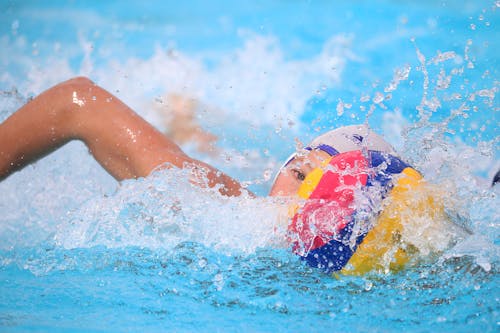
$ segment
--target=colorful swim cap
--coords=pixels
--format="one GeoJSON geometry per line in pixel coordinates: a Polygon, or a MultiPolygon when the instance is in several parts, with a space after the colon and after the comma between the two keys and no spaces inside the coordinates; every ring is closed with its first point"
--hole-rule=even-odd
{"type": "MultiPolygon", "coordinates": [[[[394,155],[396,155],[394,148],[385,141],[382,137],[371,130],[365,125],[348,125],[328,132],[314,139],[306,149],[307,150],[318,149],[326,152],[331,156],[350,151],[359,150],[371,150],[378,151],[394,155]]],[[[281,170],[293,160],[297,155],[297,153],[293,153],[286,161],[280,169],[281,170]]],[[[279,171],[275,178],[279,175],[279,171]]]]}
{"type": "Polygon", "coordinates": [[[347,274],[362,274],[372,270],[385,269],[386,265],[383,261],[390,255],[390,269],[401,268],[409,259],[407,249],[397,242],[402,227],[397,215],[398,205],[404,201],[404,193],[419,185],[421,178],[420,174],[393,154],[394,150],[381,138],[363,126],[359,127],[352,126],[327,133],[328,139],[335,138],[335,148],[325,143],[325,135],[313,141],[311,149],[319,149],[329,153],[332,157],[324,161],[322,166],[311,171],[304,180],[298,192],[299,197],[305,200],[302,206],[294,207],[292,222],[289,226],[289,236],[295,253],[301,256],[309,265],[321,269],[327,273],[339,272],[347,274]],[[386,211],[382,201],[390,198],[392,208],[386,211]],[[371,142],[363,143],[369,135],[371,142]],[[343,139],[339,140],[339,132],[343,139]],[[359,133],[360,128],[365,132],[359,133]]]}

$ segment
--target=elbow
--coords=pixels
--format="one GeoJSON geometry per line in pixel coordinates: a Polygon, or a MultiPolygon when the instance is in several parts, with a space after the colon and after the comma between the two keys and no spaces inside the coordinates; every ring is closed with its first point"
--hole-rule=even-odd
{"type": "Polygon", "coordinates": [[[59,84],[56,87],[61,95],[65,95],[70,94],[71,96],[75,95],[86,95],[93,89],[91,88],[97,86],[93,81],[86,77],[79,76],[70,79],[59,84]]]}
{"type": "Polygon", "coordinates": [[[83,76],[79,76],[72,78],[62,83],[65,84],[77,86],[94,86],[95,84],[94,82],[87,77],[83,76]]]}
{"type": "Polygon", "coordinates": [[[86,77],[76,77],[61,83],[55,87],[54,96],[52,102],[60,107],[54,109],[58,111],[54,112],[56,127],[60,129],[72,139],[79,139],[79,127],[87,122],[85,121],[90,115],[92,108],[89,108],[87,104],[91,100],[92,90],[96,87],[95,83],[86,77]]]}
{"type": "Polygon", "coordinates": [[[58,96],[62,97],[65,101],[70,102],[72,107],[82,107],[84,103],[86,98],[92,90],[92,88],[96,86],[96,84],[88,78],[80,76],[81,77],[76,77],[63,82],[56,86],[58,96]]]}

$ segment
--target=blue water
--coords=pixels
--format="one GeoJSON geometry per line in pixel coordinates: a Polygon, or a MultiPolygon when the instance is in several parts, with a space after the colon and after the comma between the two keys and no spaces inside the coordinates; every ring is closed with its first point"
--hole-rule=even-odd
{"type": "Polygon", "coordinates": [[[198,151],[194,143],[183,144],[183,150],[215,165],[244,182],[263,199],[224,199],[183,182],[182,172],[164,172],[145,179],[117,183],[92,160],[82,144],[74,142],[0,183],[0,331],[12,332],[33,331],[134,331],[311,332],[339,329],[357,332],[444,332],[499,331],[499,192],[488,185],[499,166],[499,119],[498,86],[500,3],[496,1],[379,1],[281,1],[256,2],[152,1],[140,5],[133,1],[51,1],[3,1],[0,6],[0,121],[47,87],[76,75],[86,75],[119,97],[161,130],[167,130],[162,113],[169,94],[178,94],[198,100],[195,116],[202,128],[218,137],[216,155],[198,151]],[[402,272],[356,277],[330,277],[308,267],[280,243],[283,230],[276,202],[265,198],[280,162],[295,149],[296,140],[306,143],[318,133],[343,125],[365,122],[387,138],[425,177],[449,193],[447,208],[464,217],[460,222],[474,233],[453,246],[445,247],[437,236],[420,237],[419,250],[436,249],[402,272]]]}

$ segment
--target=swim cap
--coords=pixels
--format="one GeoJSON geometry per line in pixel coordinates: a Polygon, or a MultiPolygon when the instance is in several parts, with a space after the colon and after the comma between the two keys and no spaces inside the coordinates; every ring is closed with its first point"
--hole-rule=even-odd
{"type": "Polygon", "coordinates": [[[406,193],[420,186],[422,176],[409,165],[396,156],[392,147],[365,126],[350,126],[329,132],[315,139],[311,144],[311,149],[315,149],[335,151],[320,167],[313,170],[307,175],[297,193],[304,201],[302,205],[293,208],[292,221],[289,227],[289,236],[294,252],[303,258],[309,265],[319,268],[328,273],[339,272],[347,274],[362,274],[372,270],[398,269],[404,266],[409,260],[408,248],[400,242],[401,222],[398,216],[400,210],[406,203],[406,193]]]}
{"type": "MultiPolygon", "coordinates": [[[[389,144],[379,135],[374,132],[365,125],[351,125],[338,128],[339,129],[332,130],[315,138],[305,149],[308,150],[318,149],[327,153],[331,156],[350,151],[359,150],[371,150],[378,151],[394,155],[396,155],[394,148],[389,144]]],[[[288,158],[280,169],[280,171],[292,161],[297,155],[296,151],[288,158]]],[[[276,179],[280,172],[278,172],[274,180],[276,179]]]]}

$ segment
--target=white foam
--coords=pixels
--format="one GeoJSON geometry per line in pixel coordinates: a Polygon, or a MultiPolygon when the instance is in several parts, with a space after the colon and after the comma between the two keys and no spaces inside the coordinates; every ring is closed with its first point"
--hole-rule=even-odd
{"type": "Polygon", "coordinates": [[[137,246],[141,247],[169,249],[187,241],[195,241],[227,253],[253,253],[257,248],[283,245],[286,225],[280,217],[280,206],[269,199],[253,199],[245,197],[231,198],[223,198],[215,191],[201,189],[190,184],[184,171],[178,170],[163,170],[148,178],[124,182],[114,195],[104,197],[98,196],[93,198],[69,215],[67,220],[58,225],[54,238],[56,244],[68,248],[101,246],[112,247],[137,246]]]}

